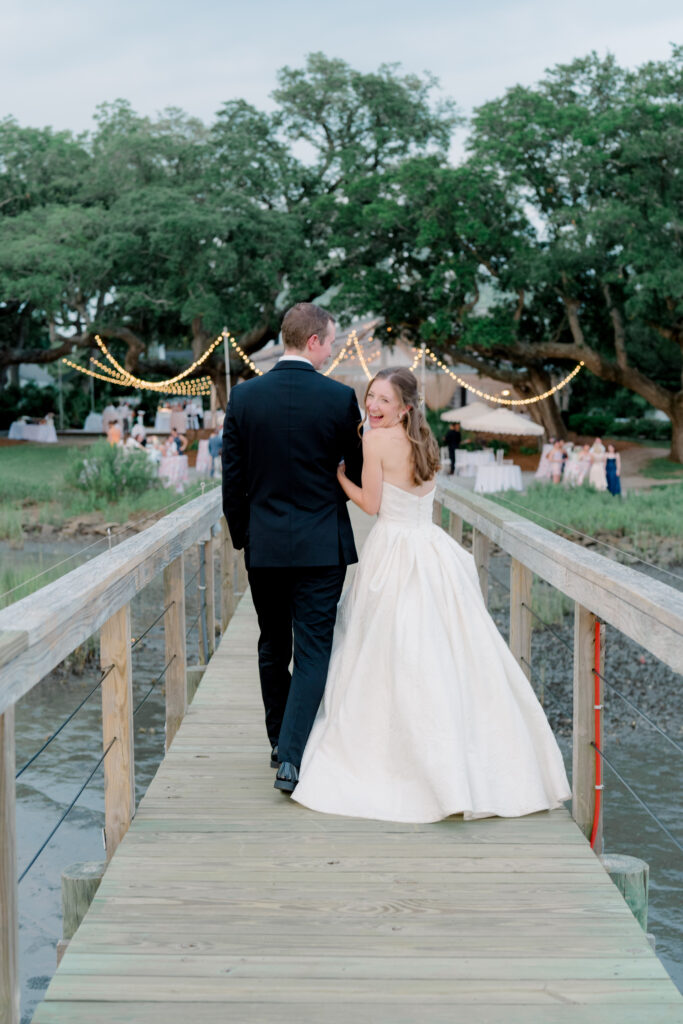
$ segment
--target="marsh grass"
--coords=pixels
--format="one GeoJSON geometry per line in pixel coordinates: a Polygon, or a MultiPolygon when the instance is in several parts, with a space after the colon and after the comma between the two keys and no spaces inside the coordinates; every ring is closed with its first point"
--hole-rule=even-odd
{"type": "Polygon", "coordinates": [[[0,540],[7,541],[14,545],[22,545],[24,537],[21,511],[17,508],[7,504],[2,504],[0,507],[0,540]]]}
{"type": "Polygon", "coordinates": [[[658,552],[669,563],[683,559],[683,483],[651,488],[647,491],[629,493],[623,500],[586,487],[570,489],[558,486],[536,484],[531,486],[526,493],[507,492],[491,496],[492,500],[528,518],[547,529],[576,540],[575,530],[597,540],[606,540],[623,551],[624,557],[634,553],[649,560],[659,561],[658,552]]]}

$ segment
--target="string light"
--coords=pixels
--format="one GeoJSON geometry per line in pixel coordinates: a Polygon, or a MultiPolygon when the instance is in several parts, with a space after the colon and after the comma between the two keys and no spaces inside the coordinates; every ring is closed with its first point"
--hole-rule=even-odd
{"type": "MultiPolygon", "coordinates": [[[[486,393],[470,384],[456,374],[428,348],[424,348],[425,354],[443,371],[464,388],[481,398],[501,405],[514,406],[524,406],[534,404],[555,394],[569,383],[580,371],[586,365],[582,361],[562,380],[542,394],[526,399],[512,399],[486,393]]],[[[421,350],[412,349],[419,352],[415,366],[421,355],[421,350]]]]}
{"type": "Polygon", "coordinates": [[[351,351],[352,337],[350,334],[342,348],[335,358],[332,363],[324,373],[325,376],[329,376],[343,360],[353,356],[355,354],[351,351]]]}
{"type": "Polygon", "coordinates": [[[223,339],[223,334],[220,334],[212,343],[207,350],[186,369],[174,377],[159,381],[147,381],[136,377],[119,364],[99,335],[94,336],[96,342],[107,359],[119,373],[130,380],[130,386],[151,390],[166,391],[168,387],[177,383],[188,377],[201,365],[206,361],[223,339]]]}
{"type": "Polygon", "coordinates": [[[373,375],[368,368],[358,339],[357,332],[353,331],[350,337],[352,337],[358,358],[362,368],[366,376],[369,381],[373,379],[373,375]]]}
{"type": "MultiPolygon", "coordinates": [[[[210,395],[211,391],[211,379],[207,377],[202,377],[186,383],[173,385],[162,388],[149,388],[139,387],[138,390],[152,390],[163,393],[184,396],[210,395]]],[[[121,374],[114,375],[108,371],[106,374],[96,372],[80,365],[67,358],[63,358],[61,362],[85,375],[123,387],[128,388],[132,386],[127,378],[123,378],[121,374]]],[[[96,365],[103,366],[94,359],[96,365]]]]}

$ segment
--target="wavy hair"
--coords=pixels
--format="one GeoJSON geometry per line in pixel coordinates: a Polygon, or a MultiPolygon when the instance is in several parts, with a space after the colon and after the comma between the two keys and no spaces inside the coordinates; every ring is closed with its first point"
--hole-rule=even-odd
{"type": "Polygon", "coordinates": [[[440,468],[440,450],[420,406],[417,378],[411,371],[403,367],[382,369],[369,382],[364,399],[364,409],[366,410],[367,396],[375,380],[386,380],[391,384],[401,404],[409,409],[407,414],[401,419],[401,423],[411,444],[411,448],[414,486],[418,486],[432,479],[440,468]]]}

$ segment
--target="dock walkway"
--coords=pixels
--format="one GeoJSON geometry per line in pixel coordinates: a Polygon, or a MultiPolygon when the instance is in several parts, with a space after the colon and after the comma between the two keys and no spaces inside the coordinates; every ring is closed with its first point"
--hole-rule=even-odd
{"type": "Polygon", "coordinates": [[[315,814],[275,791],[263,725],[255,654],[257,626],[249,593],[241,601],[169,751],[110,865],[95,899],[34,1017],[35,1024],[203,1024],[226,1021],[301,1024],[442,1024],[465,1020],[469,1024],[667,1024],[683,1021],[683,1000],[650,948],[647,939],[566,810],[509,820],[449,821],[426,825],[393,824],[315,814]]]}

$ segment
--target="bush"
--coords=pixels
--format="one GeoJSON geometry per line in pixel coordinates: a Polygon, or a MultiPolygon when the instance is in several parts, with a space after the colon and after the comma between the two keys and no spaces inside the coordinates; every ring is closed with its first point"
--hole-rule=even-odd
{"type": "Polygon", "coordinates": [[[587,413],[574,413],[569,416],[569,428],[580,435],[666,441],[671,438],[671,423],[667,421],[643,418],[633,418],[621,421],[615,420],[606,412],[591,412],[587,413]]]}
{"type": "Polygon", "coordinates": [[[160,486],[155,466],[144,452],[128,451],[103,440],[97,442],[83,453],[79,453],[70,467],[66,479],[78,488],[91,494],[94,499],[103,498],[113,502],[124,496],[138,495],[149,489],[160,486]]]}

